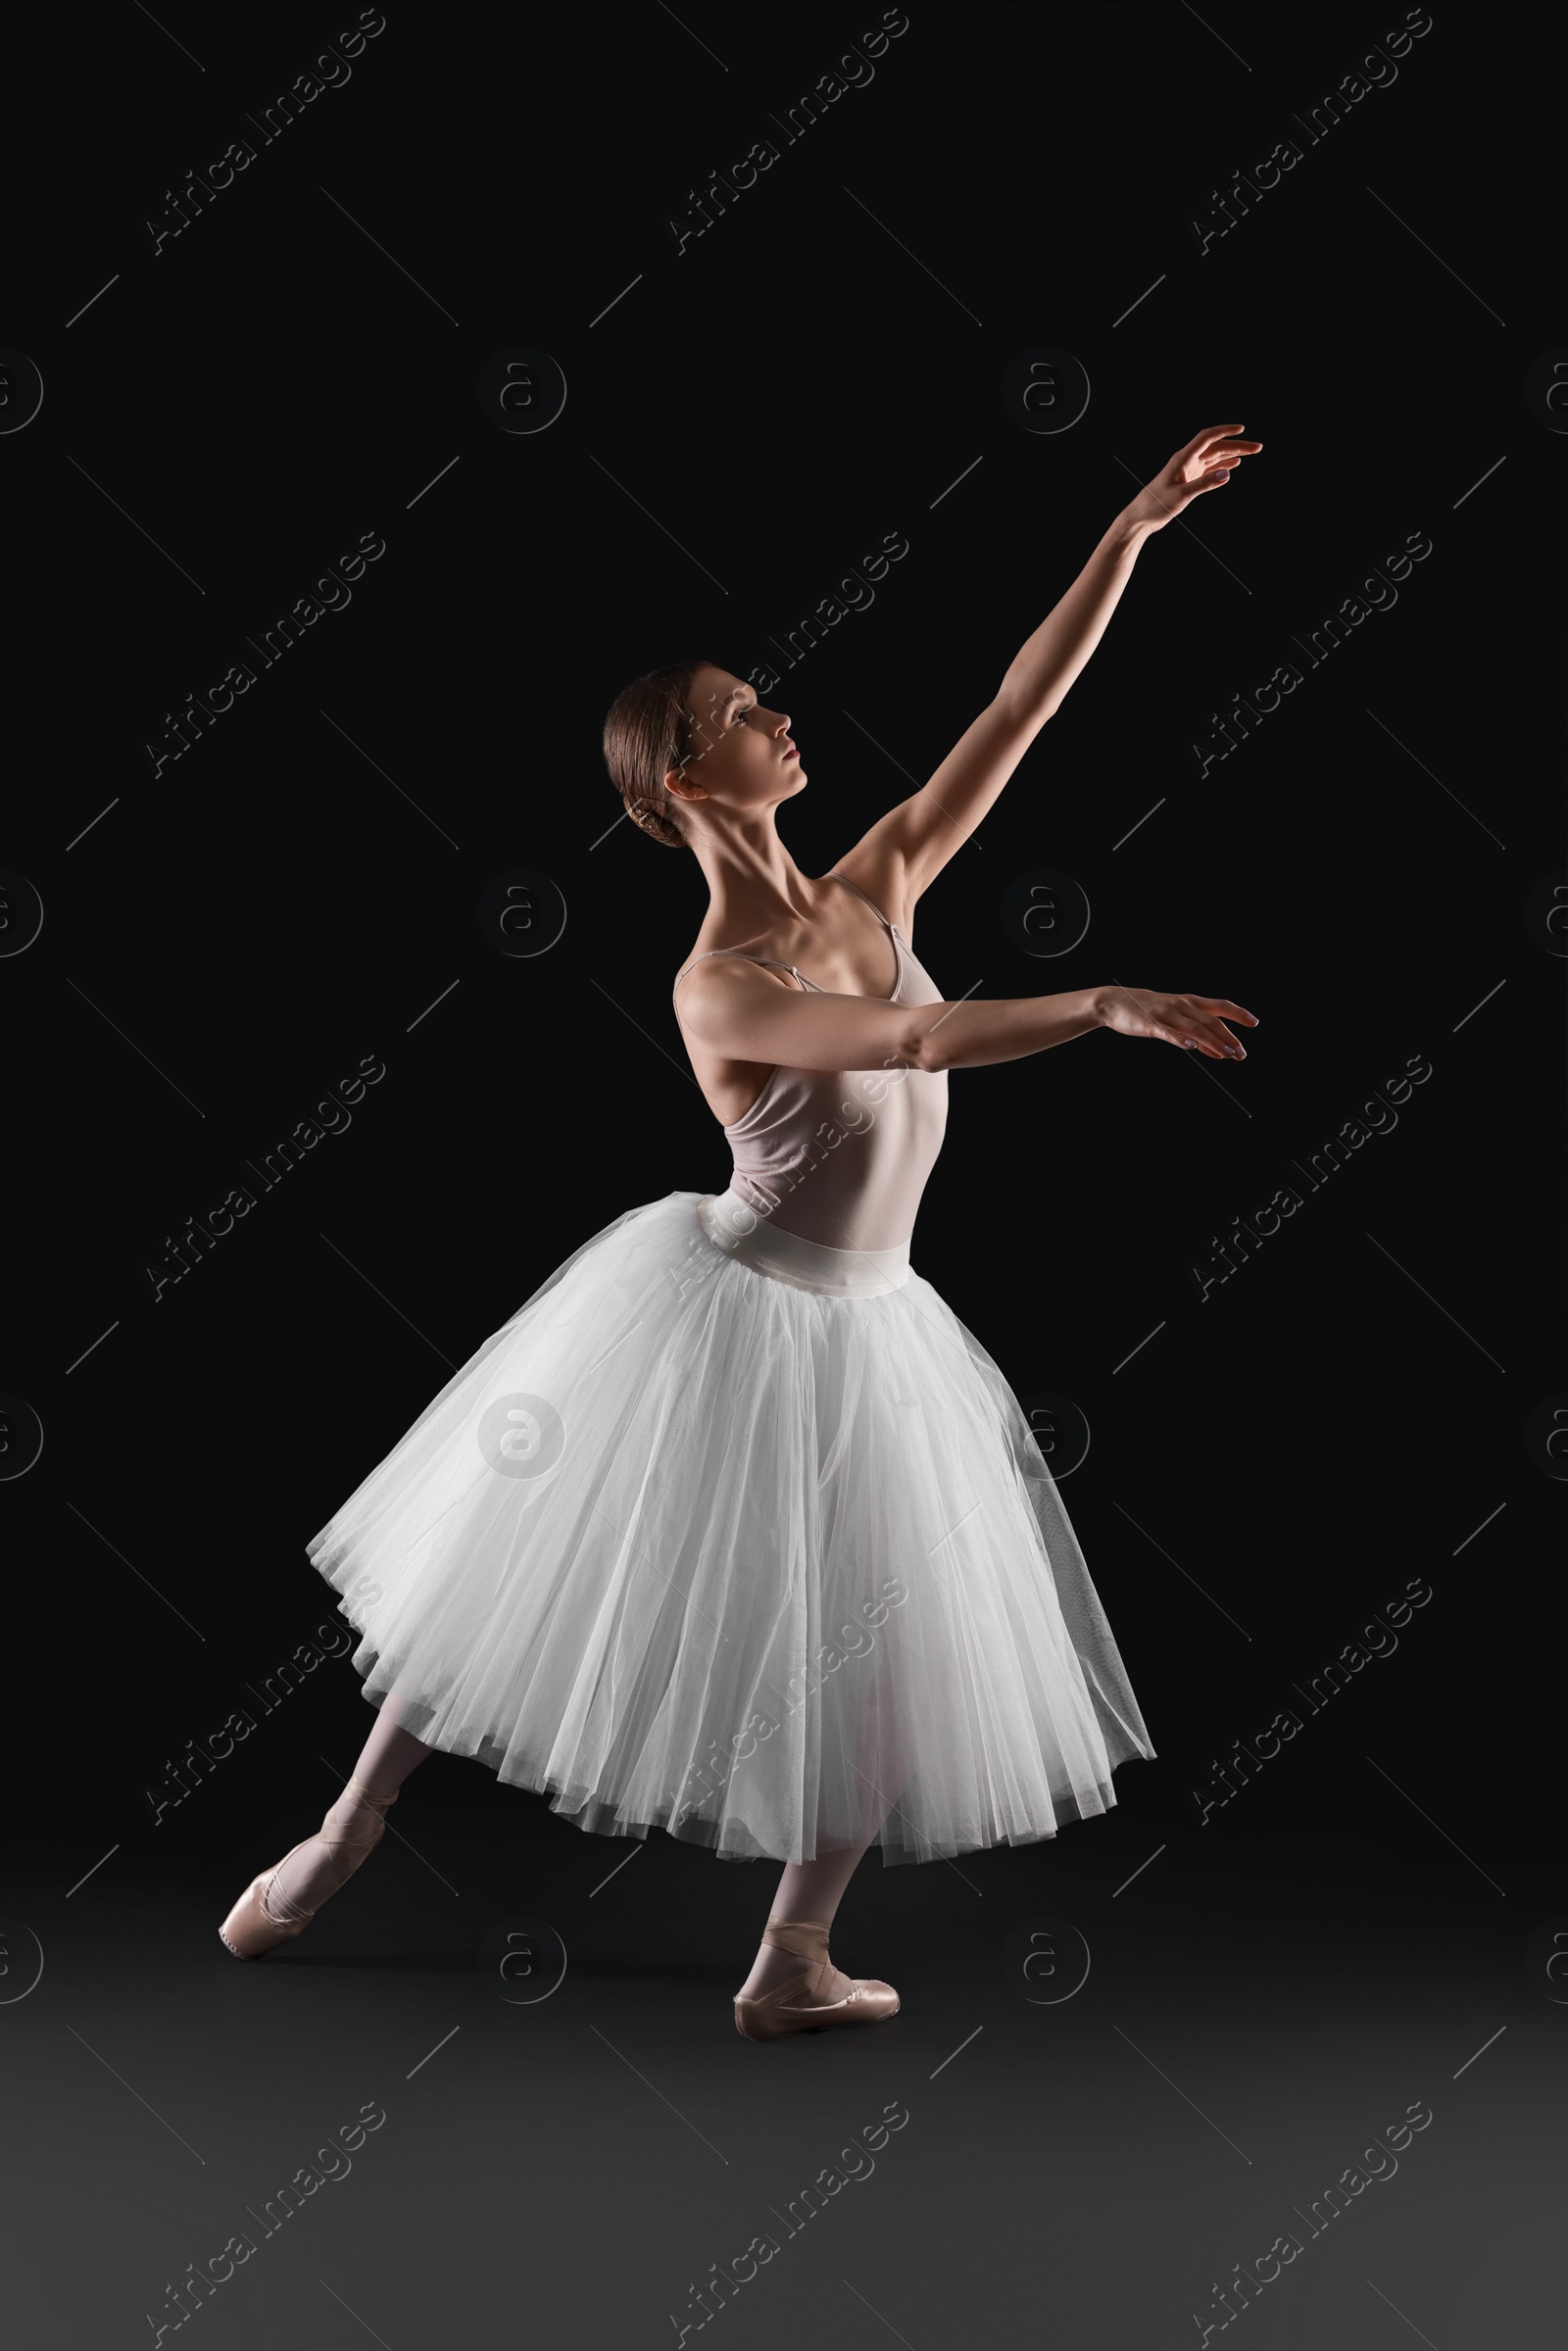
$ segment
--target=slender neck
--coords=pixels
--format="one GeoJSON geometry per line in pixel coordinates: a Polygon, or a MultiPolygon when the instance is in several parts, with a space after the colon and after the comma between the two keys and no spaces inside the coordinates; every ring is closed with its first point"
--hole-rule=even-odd
{"type": "Polygon", "coordinates": [[[753,937],[783,920],[808,921],[817,909],[818,896],[810,879],[803,874],[776,834],[771,807],[748,816],[725,815],[716,823],[710,815],[690,825],[693,849],[710,890],[710,928],[725,936],[753,937]]]}

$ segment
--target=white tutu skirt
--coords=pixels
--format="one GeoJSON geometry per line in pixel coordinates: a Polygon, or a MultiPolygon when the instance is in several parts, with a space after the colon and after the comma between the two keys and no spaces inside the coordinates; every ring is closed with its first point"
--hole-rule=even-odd
{"type": "Polygon", "coordinates": [[[307,1548],[361,1637],[353,1658],[368,1696],[427,1744],[478,1760],[587,1831],[640,1837],[653,1826],[729,1858],[797,1861],[876,1841],[891,1864],[1036,1840],[1112,1806],[1115,1765],[1154,1753],[1081,1549],[1024,1415],[996,1364],[902,1252],[834,1251],[768,1231],[747,1249],[714,1222],[713,1197],[679,1191],[623,1214],[574,1252],[466,1362],[307,1548]]]}

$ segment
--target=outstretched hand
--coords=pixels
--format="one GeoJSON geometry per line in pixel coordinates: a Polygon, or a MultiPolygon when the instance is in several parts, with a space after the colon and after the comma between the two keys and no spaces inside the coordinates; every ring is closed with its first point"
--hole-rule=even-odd
{"type": "Polygon", "coordinates": [[[1138,493],[1127,511],[1132,517],[1153,532],[1184,513],[1194,499],[1226,482],[1240,459],[1260,452],[1262,442],[1238,439],[1244,428],[1239,423],[1204,429],[1175,455],[1157,476],[1138,493]]]}
{"type": "Polygon", "coordinates": [[[1187,995],[1168,995],[1114,986],[1100,993],[1102,1024],[1122,1034],[1154,1038],[1215,1057],[1247,1058],[1244,1049],[1225,1023],[1227,1018],[1257,1026],[1256,1016],[1230,1001],[1187,995]]]}

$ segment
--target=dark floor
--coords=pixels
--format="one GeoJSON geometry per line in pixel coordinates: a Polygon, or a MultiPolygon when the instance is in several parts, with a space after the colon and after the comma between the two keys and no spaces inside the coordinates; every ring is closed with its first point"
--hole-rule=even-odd
{"type": "Polygon", "coordinates": [[[408,1784],[398,1829],[302,1938],[260,1964],[230,1959],[215,1930],[249,1872],[274,1858],[267,1829],[191,1821],[164,1853],[122,1846],[67,1895],[74,1872],[34,1865],[9,1891],[10,1981],[27,1977],[24,1924],[42,1940],[42,1979],[8,2008],[12,2245],[12,2341],[74,2347],[168,2340],[187,2322],[215,2351],[321,2351],[513,2340],[586,2347],[690,2340],[722,2309],[724,2340],[764,2350],[1024,2339],[1078,2347],[1201,2344],[1245,2321],[1245,2342],[1273,2351],[1544,2350],[1562,2339],[1548,2246],[1563,2195],[1560,2111],[1547,2091],[1566,2018],[1529,1978],[1527,1943],[1564,1900],[1545,1864],[1421,1855],[1407,1866],[1352,1843],[1178,1834],[1153,1860],[1130,1806],[1034,1848],[861,1873],[841,1910],[835,1957],[898,1984],[904,2012],[882,2028],[758,2046],[737,2037],[729,2010],[773,1876],[654,1837],[642,1848],[575,1836],[529,1799],[491,1787],[466,1805],[434,1776],[408,1784]],[[546,1999],[503,2000],[477,1959],[486,1935],[534,1918],[564,1938],[567,1973],[546,1999]],[[1027,2001],[1003,1950],[1019,1927],[1045,1935],[1034,1989],[1066,1988],[1075,1928],[1091,1965],[1071,1997],[1027,2001]],[[194,2307],[188,2278],[211,2264],[226,2277],[194,2307]]]}

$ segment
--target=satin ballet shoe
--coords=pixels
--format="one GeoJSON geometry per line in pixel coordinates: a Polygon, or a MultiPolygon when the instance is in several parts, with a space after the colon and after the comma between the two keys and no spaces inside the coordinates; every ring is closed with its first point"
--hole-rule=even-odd
{"type": "Polygon", "coordinates": [[[855,1980],[847,1996],[827,2001],[817,1995],[834,1971],[828,1955],[829,1925],[819,1922],[769,1919],[761,1942],[810,1963],[804,1972],[761,1995],[734,1997],[736,2030],[746,2038],[760,2041],[846,2025],[868,2025],[887,2020],[899,2012],[900,1998],[892,1986],[878,1980],[855,1980]]]}
{"type": "Polygon", "coordinates": [[[276,1864],[259,1874],[232,1908],[218,1931],[226,1949],[237,1958],[258,1959],[284,1940],[299,1935],[317,1913],[293,1902],[279,1890],[272,1893],[273,1908],[267,1899],[283,1865],[304,1844],[320,1839],[331,1851],[336,1884],[332,1891],[339,1890],[381,1841],[385,1827],[385,1813],[401,1791],[377,1796],[353,1780],[343,1791],[375,1815],[373,1826],[356,1821],[353,1834],[333,1821],[331,1807],[315,1838],[302,1839],[276,1864]]]}

